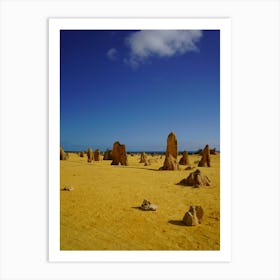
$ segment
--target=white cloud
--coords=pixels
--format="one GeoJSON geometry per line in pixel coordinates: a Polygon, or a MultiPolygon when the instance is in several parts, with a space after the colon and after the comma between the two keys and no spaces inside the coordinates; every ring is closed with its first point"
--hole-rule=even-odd
{"type": "Polygon", "coordinates": [[[117,58],[118,51],[114,48],[112,48],[108,50],[107,53],[107,57],[111,60],[116,60],[117,58]]]}
{"type": "Polygon", "coordinates": [[[175,55],[182,55],[187,52],[194,51],[198,51],[196,44],[202,37],[202,31],[198,30],[144,30],[132,33],[129,37],[126,38],[126,42],[130,50],[130,56],[124,61],[134,68],[138,66],[140,62],[141,63],[146,62],[149,58],[153,56],[162,57],[171,57],[175,55]]]}

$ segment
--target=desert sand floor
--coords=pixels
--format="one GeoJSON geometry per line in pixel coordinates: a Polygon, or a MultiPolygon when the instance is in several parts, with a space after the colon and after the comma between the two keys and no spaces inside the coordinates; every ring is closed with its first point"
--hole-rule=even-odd
{"type": "MultiPolygon", "coordinates": [[[[68,160],[60,161],[60,250],[220,250],[220,155],[211,155],[212,167],[198,168],[207,175],[211,181],[211,187],[193,188],[176,184],[197,169],[185,170],[185,166],[181,166],[181,171],[161,171],[157,170],[163,165],[164,156],[147,157],[153,160],[152,165],[145,167],[143,163],[139,163],[140,155],[128,156],[129,166],[111,166],[111,159],[98,162],[87,163],[87,155],[83,158],[71,153],[68,160]],[[190,205],[201,205],[205,211],[203,223],[197,226],[188,227],[183,225],[182,220],[190,205]],[[156,211],[143,211],[137,208],[142,204],[144,198],[160,206],[156,211]],[[64,186],[72,186],[74,191],[63,191],[64,186]]],[[[189,155],[191,164],[196,167],[200,156],[196,155],[189,155]]]]}

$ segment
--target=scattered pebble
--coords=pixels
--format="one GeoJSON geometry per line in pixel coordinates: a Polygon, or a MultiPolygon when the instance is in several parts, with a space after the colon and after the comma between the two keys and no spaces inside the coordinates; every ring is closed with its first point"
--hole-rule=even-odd
{"type": "Polygon", "coordinates": [[[66,186],[62,189],[65,191],[73,191],[74,189],[74,188],[70,186],[66,186]]]}

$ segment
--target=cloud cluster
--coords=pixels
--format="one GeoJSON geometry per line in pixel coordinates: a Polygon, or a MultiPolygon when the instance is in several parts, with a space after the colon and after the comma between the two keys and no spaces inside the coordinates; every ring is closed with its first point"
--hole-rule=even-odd
{"type": "Polygon", "coordinates": [[[124,61],[128,64],[133,68],[137,68],[140,63],[146,62],[149,58],[153,56],[158,57],[169,57],[177,55],[181,55],[187,52],[194,51],[198,51],[196,44],[202,36],[202,31],[198,30],[143,30],[132,33],[126,40],[126,44],[130,49],[130,56],[124,61]]]}
{"type": "MultiPolygon", "coordinates": [[[[125,39],[125,45],[129,48],[129,52],[128,56],[123,61],[130,66],[135,69],[142,63],[148,62],[150,57],[171,57],[177,55],[182,55],[188,52],[194,51],[198,51],[197,43],[199,42],[202,36],[202,31],[198,30],[144,30],[140,31],[134,32],[125,39]]],[[[107,55],[108,59],[113,60],[118,60],[118,49],[112,48],[107,51],[107,55]]]]}
{"type": "Polygon", "coordinates": [[[137,68],[139,64],[147,61],[151,57],[171,57],[177,55],[181,55],[187,52],[194,51],[198,51],[196,44],[201,39],[202,35],[202,31],[198,30],[143,30],[132,33],[129,37],[126,38],[126,43],[130,50],[130,56],[124,61],[128,64],[133,68],[137,68]]]}

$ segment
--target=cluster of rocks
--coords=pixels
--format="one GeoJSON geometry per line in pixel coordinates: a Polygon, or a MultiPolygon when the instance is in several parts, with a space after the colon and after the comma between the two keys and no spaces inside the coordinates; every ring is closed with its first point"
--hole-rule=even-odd
{"type": "MultiPolygon", "coordinates": [[[[187,166],[186,170],[190,170],[194,167],[191,167],[187,151],[183,151],[180,161],[178,163],[178,148],[176,135],[172,131],[168,136],[164,163],[160,170],[180,170],[179,165],[185,165],[187,166]]],[[[111,165],[122,165],[127,166],[128,162],[126,150],[126,146],[118,141],[113,144],[113,149],[111,150],[107,149],[104,153],[103,160],[112,160],[111,165]]],[[[179,185],[188,186],[192,186],[196,188],[203,186],[210,186],[210,179],[198,169],[197,170],[189,174],[189,176],[178,183],[179,185]]],[[[204,209],[200,206],[195,206],[191,205],[189,209],[185,214],[183,218],[183,223],[188,226],[194,226],[202,223],[204,214],[204,209]]],[[[198,164],[199,167],[211,167],[211,162],[210,155],[216,155],[216,149],[210,149],[208,144],[204,149],[196,152],[202,156],[198,164]]],[[[97,161],[101,161],[101,153],[98,148],[94,153],[91,147],[89,147],[87,153],[88,162],[97,161]]],[[[146,211],[148,210],[155,211],[159,206],[152,203],[145,199],[139,208],[146,211]]],[[[145,166],[151,165],[151,161],[143,151],[140,156],[140,163],[144,163],[145,166]]],[[[69,158],[69,156],[60,146],[60,160],[65,160],[69,158]]],[[[65,186],[63,190],[68,191],[72,191],[73,187],[65,186]]],[[[79,155],[84,158],[84,150],[79,155]]]]}
{"type": "MultiPolygon", "coordinates": [[[[204,211],[202,207],[200,206],[196,206],[192,205],[188,208],[190,209],[184,214],[182,221],[186,226],[195,226],[202,223],[203,221],[204,215],[204,211]]],[[[157,205],[152,203],[146,199],[144,199],[144,200],[139,208],[140,209],[144,211],[155,211],[160,207],[157,205]]]]}
{"type": "MultiPolygon", "coordinates": [[[[164,163],[160,170],[180,170],[179,165],[184,165],[189,166],[185,169],[187,170],[193,169],[191,168],[187,150],[182,152],[182,157],[178,163],[178,148],[176,135],[172,131],[167,138],[167,143],[164,163]]],[[[117,165],[119,164],[124,165],[128,165],[127,155],[125,145],[121,144],[118,141],[113,144],[113,150],[107,149],[104,153],[103,160],[112,160],[111,165],[117,165]]],[[[210,154],[216,155],[216,149],[210,149],[207,144],[203,150],[199,150],[194,154],[200,154],[202,157],[198,164],[199,167],[211,167],[210,158],[210,154]]],[[[88,162],[90,163],[93,161],[101,161],[101,152],[98,148],[94,153],[91,147],[89,147],[87,153],[88,162]]],[[[145,166],[151,165],[152,159],[148,159],[146,153],[142,152],[140,156],[140,163],[144,163],[145,166]]],[[[60,159],[65,160],[69,158],[69,155],[63,151],[62,147],[60,147],[60,159]]],[[[84,157],[85,153],[83,150],[82,152],[78,153],[79,157],[84,157]]],[[[131,153],[129,154],[132,156],[135,154],[131,153]]],[[[152,156],[156,156],[153,153],[152,156]]],[[[160,155],[160,160],[162,157],[160,155]]]]}
{"type": "MultiPolygon", "coordinates": [[[[187,151],[183,151],[182,157],[178,163],[178,159],[177,161],[178,153],[177,140],[176,136],[173,131],[168,135],[167,142],[167,146],[165,156],[165,160],[163,166],[159,169],[162,170],[180,170],[179,164],[180,165],[184,165],[188,166],[187,170],[193,169],[190,167],[190,163],[187,151]]],[[[202,156],[198,164],[199,167],[211,167],[211,163],[210,154],[216,154],[216,149],[214,149],[210,150],[208,143],[203,150],[200,150],[196,152],[202,156]]],[[[145,155],[141,153],[141,158],[140,162],[145,162],[145,155]]]]}
{"type": "Polygon", "coordinates": [[[87,155],[88,161],[87,159],[88,163],[90,163],[94,161],[101,161],[101,153],[99,149],[97,149],[93,152],[92,148],[90,146],[88,149],[87,155]]]}

